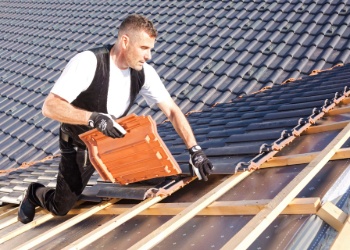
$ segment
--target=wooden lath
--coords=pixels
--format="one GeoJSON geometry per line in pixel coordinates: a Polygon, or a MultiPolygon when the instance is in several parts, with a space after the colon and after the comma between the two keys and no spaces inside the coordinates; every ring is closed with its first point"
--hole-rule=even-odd
{"type": "Polygon", "coordinates": [[[7,217],[9,215],[14,214],[12,213],[17,213],[18,209],[18,207],[13,207],[13,205],[7,205],[3,207],[2,211],[0,211],[1,212],[0,219],[7,217]]]}
{"type": "Polygon", "coordinates": [[[317,212],[316,214],[324,221],[335,229],[335,230],[340,231],[342,228],[347,218],[347,214],[340,209],[331,202],[327,201],[322,206],[317,212]]]}
{"type": "MultiPolygon", "coordinates": [[[[6,234],[1,236],[0,240],[0,244],[1,244],[25,232],[35,227],[40,225],[53,218],[55,216],[41,208],[37,207],[36,209],[36,213],[44,213],[44,215],[40,217],[37,218],[31,222],[15,229],[10,232],[6,234]]],[[[12,221],[17,222],[17,216],[9,219],[8,221],[12,221]]],[[[81,205],[85,201],[80,201],[74,206],[76,207],[81,205]]],[[[13,212],[17,215],[18,210],[18,206],[13,212]]],[[[6,225],[9,226],[10,224],[6,225]]]]}
{"type": "MultiPolygon", "coordinates": [[[[18,221],[17,217],[11,217],[0,224],[0,230],[9,226],[17,222],[18,221]]],[[[14,213],[17,213],[18,209],[17,207],[16,209],[9,211],[6,213],[1,215],[2,218],[5,218],[14,213]]],[[[35,210],[35,212],[37,212],[41,210],[41,208],[37,207],[35,210]]]]}
{"type": "Polygon", "coordinates": [[[78,240],[67,246],[63,249],[81,249],[91,243],[100,238],[120,225],[125,222],[136,216],[141,212],[162,200],[166,197],[156,196],[158,197],[150,198],[134,206],[133,208],[126,211],[115,218],[97,228],[78,240]]]}
{"type": "MultiPolygon", "coordinates": [[[[262,168],[281,167],[293,165],[303,164],[311,162],[312,160],[318,156],[321,152],[314,152],[310,153],[306,153],[293,155],[273,157],[270,161],[264,163],[259,167],[262,168]]],[[[340,149],[332,156],[330,160],[337,160],[346,159],[350,158],[350,148],[346,147],[348,148],[342,148],[340,149]]]]}
{"type": "MultiPolygon", "coordinates": [[[[212,216],[233,215],[255,215],[265,207],[270,201],[269,199],[264,199],[262,200],[253,200],[231,201],[215,201],[196,215],[212,216]]],[[[321,207],[321,202],[319,197],[312,197],[308,198],[296,198],[283,210],[281,214],[316,214],[321,207]]],[[[184,202],[180,203],[158,203],[139,213],[138,215],[150,216],[148,215],[160,216],[177,215],[193,203],[190,202],[184,202]]],[[[109,207],[96,213],[96,214],[111,215],[116,215],[124,213],[133,208],[134,204],[116,204],[109,207]]],[[[68,214],[73,215],[83,213],[89,208],[77,208],[71,210],[68,214]]]]}
{"type": "MultiPolygon", "coordinates": [[[[278,195],[241,230],[222,248],[225,249],[246,249],[263,231],[285,208],[296,196],[323,167],[340,148],[350,136],[350,124],[348,124],[332,141],[329,145],[314,158],[278,195]]],[[[173,232],[196,215],[203,209],[208,206],[241,181],[253,172],[244,172],[237,175],[232,176],[205,195],[199,199],[186,209],[179,213],[156,230],[128,249],[150,249],[163,240],[173,232]]]]}
{"type": "Polygon", "coordinates": [[[329,111],[329,115],[337,115],[341,114],[350,113],[350,106],[347,106],[343,107],[339,107],[329,111]]]}
{"type": "MultiPolygon", "coordinates": [[[[349,158],[350,152],[349,148],[341,149],[339,148],[346,140],[349,136],[349,121],[344,121],[342,122],[334,123],[330,125],[321,125],[322,127],[317,126],[309,130],[309,134],[314,133],[341,129],[347,126],[332,142],[326,149],[321,152],[311,153],[307,155],[305,154],[301,157],[299,156],[294,157],[295,160],[297,157],[300,165],[300,159],[303,158],[301,163],[307,163],[311,162],[308,167],[316,166],[318,167],[318,171],[309,171],[309,173],[302,172],[298,179],[294,182],[300,184],[300,179],[304,180],[298,188],[301,190],[302,185],[306,185],[319,171],[330,159],[342,159],[349,158]]],[[[169,221],[142,240],[135,244],[129,249],[149,249],[154,246],[168,236],[178,228],[189,220],[194,216],[193,214],[197,215],[201,212],[195,213],[199,210],[202,211],[201,208],[209,204],[208,200],[212,199],[215,196],[221,196],[218,194],[209,193],[207,196],[203,197],[187,209],[185,209],[169,221]]],[[[349,111],[345,108],[341,108],[331,114],[339,114],[349,111]]],[[[276,217],[283,212],[277,212],[273,210],[276,217]]],[[[221,185],[227,185],[231,180],[227,180],[221,185]]],[[[258,234],[253,235],[254,241],[258,236],[258,234]]],[[[244,173],[240,174],[247,174],[241,179],[245,178],[250,174],[244,173]]],[[[300,192],[295,189],[295,196],[300,192]]],[[[285,201],[283,204],[284,207],[289,203],[285,201]]],[[[223,190],[222,186],[218,186],[219,190],[223,190]]],[[[212,191],[215,193],[217,189],[212,191]]],[[[237,180],[237,183],[241,180],[237,180]]],[[[291,163],[289,159],[289,163],[291,163]]]]}
{"type": "MultiPolygon", "coordinates": [[[[231,214],[220,209],[226,209],[228,211],[234,206],[238,205],[231,202],[226,203],[220,202],[215,202],[220,196],[251,174],[253,172],[244,172],[237,175],[232,176],[216,188],[196,202],[191,204],[183,204],[181,208],[177,208],[178,211],[173,211],[172,214],[177,214],[174,218],[152,233],[151,236],[155,237],[157,241],[152,241],[151,246],[164,239],[165,237],[195,216],[202,214],[212,215],[219,214],[231,214]],[[214,212],[217,208],[224,212],[214,212]]],[[[108,223],[103,225],[89,234],[66,247],[66,249],[79,249],[84,247],[96,240],[133,217],[139,215],[151,213],[152,207],[158,207],[158,210],[163,209],[166,204],[156,204],[161,200],[160,196],[146,201],[147,205],[142,203],[138,206],[143,208],[131,207],[124,207],[122,214],[108,223]]],[[[41,243],[47,239],[53,236],[72,225],[70,222],[53,228],[45,237],[41,236],[35,238],[31,241],[19,247],[18,249],[27,249],[35,246],[41,243]]],[[[286,156],[282,157],[276,157],[269,163],[280,162],[274,166],[282,166],[281,162],[292,164],[293,160],[299,162],[301,158],[304,164],[310,161],[318,155],[322,154],[322,152],[314,152],[316,153],[306,154],[288,156],[291,160],[285,160],[286,156]]],[[[6,235],[1,238],[0,242],[3,242],[18,235],[23,232],[37,225],[52,218],[52,215],[48,214],[40,220],[39,218],[31,224],[25,225],[17,230],[6,235]]],[[[332,151],[336,153],[334,156],[338,155],[337,159],[347,158],[350,150],[349,148],[340,149],[336,152],[335,146],[332,151]]],[[[149,249],[149,245],[144,243],[144,241],[140,241],[139,245],[135,245],[130,249],[149,249]],[[140,244],[143,247],[139,248],[140,244]]],[[[250,214],[256,214],[265,207],[267,202],[267,206],[273,201],[257,201],[261,204],[265,205],[260,207],[259,211],[253,212],[250,214]]],[[[90,214],[97,214],[102,210],[98,209],[90,214]]],[[[250,209],[252,210],[257,209],[251,204],[250,209]]],[[[108,209],[112,209],[114,205],[110,205],[108,209]]],[[[118,209],[123,209],[122,204],[118,209]]],[[[86,211],[80,211],[83,212],[81,219],[86,211]]],[[[241,206],[248,205],[243,203],[241,206]]],[[[79,220],[74,219],[77,223],[79,220]]]]}
{"type": "Polygon", "coordinates": [[[342,101],[341,103],[346,105],[349,104],[350,104],[350,97],[345,97],[342,101]]]}
{"type": "MultiPolygon", "coordinates": [[[[84,237],[66,247],[66,249],[80,249],[109,232],[122,223],[136,215],[177,215],[193,203],[155,203],[159,201],[155,199],[151,199],[138,206],[139,208],[137,211],[137,206],[129,204],[115,204],[116,200],[111,200],[91,207],[81,208],[83,201],[79,202],[68,214],[76,216],[62,223],[48,231],[43,235],[38,236],[15,249],[25,249],[32,248],[92,215],[105,214],[113,215],[114,214],[124,214],[124,218],[119,217],[115,218],[84,237]],[[134,214],[131,216],[129,211],[133,211],[134,214]],[[129,214],[127,218],[125,214],[129,214]],[[89,240],[86,242],[85,238],[89,240]]],[[[265,207],[271,200],[250,200],[248,201],[220,201],[214,202],[210,205],[202,210],[196,215],[222,216],[223,215],[255,215],[265,207]]],[[[316,214],[321,207],[320,197],[311,197],[309,198],[295,198],[286,208],[281,214],[316,214]]],[[[55,216],[40,209],[36,214],[44,214],[34,220],[34,221],[17,228],[6,234],[1,236],[0,243],[1,244],[27,231],[46,222],[55,216]]],[[[17,218],[11,217],[10,220],[14,220],[17,218]]],[[[13,212],[17,213],[18,207],[13,212]]]]}
{"type": "Polygon", "coordinates": [[[14,209],[15,205],[11,204],[6,204],[8,205],[1,206],[0,209],[0,213],[5,213],[9,211],[10,210],[14,209]]]}
{"type": "MultiPolygon", "coordinates": [[[[163,225],[159,230],[165,232],[165,236],[156,231],[151,234],[151,235],[157,238],[157,242],[165,238],[165,237],[195,216],[200,214],[213,215],[218,214],[216,215],[230,214],[228,211],[235,206],[240,206],[239,204],[232,202],[215,202],[215,200],[228,190],[230,185],[234,186],[252,173],[250,172],[244,172],[242,173],[231,177],[222,184],[224,185],[219,186],[206,196],[201,198],[199,201],[192,204],[182,204],[182,207],[176,209],[182,211],[173,211],[172,214],[178,214],[173,218],[178,218],[163,225]],[[217,195],[212,195],[221,189],[222,193],[217,195]],[[215,209],[220,209],[221,212],[215,211],[215,209]],[[224,190],[222,186],[226,186],[224,190]]],[[[153,207],[163,210],[166,204],[156,204],[161,200],[156,197],[152,202],[145,206],[141,203],[142,209],[137,210],[136,207],[124,207],[123,215],[118,217],[109,223],[108,222],[89,234],[68,246],[66,249],[79,249],[98,239],[118,226],[137,215],[148,214],[147,211],[152,210],[153,207]]],[[[41,236],[35,238],[31,241],[19,247],[18,249],[27,249],[30,247],[34,247],[72,225],[70,221],[69,223],[59,225],[48,232],[50,233],[45,235],[45,237],[41,236]]],[[[32,224],[24,225],[17,230],[6,235],[1,238],[0,242],[3,242],[12,238],[27,230],[52,218],[52,215],[48,214],[47,215],[40,217],[32,224]]],[[[241,204],[241,206],[245,206],[251,209],[251,214],[255,214],[265,207],[267,203],[269,205],[272,201],[251,201],[260,203],[260,207],[259,211],[254,212],[255,207],[246,201],[246,204],[241,204]]],[[[340,149],[335,153],[345,154],[349,154],[349,148],[340,149]]],[[[141,245],[145,248],[139,248],[142,249],[150,249],[142,241],[141,245]]],[[[97,214],[102,210],[98,209],[90,214],[97,214]]],[[[107,209],[113,209],[113,205],[109,205],[107,209]]],[[[80,211],[78,214],[85,213],[87,211],[80,211]]],[[[310,206],[308,212],[313,213],[310,206]]],[[[298,156],[290,156],[298,159],[300,155],[298,156]]],[[[309,159],[311,158],[302,156],[301,158],[309,159]]],[[[17,211],[15,209],[8,214],[10,214],[17,211]]],[[[130,249],[139,249],[137,245],[135,247],[130,249]]],[[[313,154],[322,154],[322,152],[317,152],[313,154]]],[[[299,209],[302,204],[297,205],[298,210],[299,209]]],[[[123,209],[122,204],[118,209],[123,209]]],[[[336,148],[335,146],[332,151],[335,152],[336,148]]],[[[82,220],[73,219],[77,222],[82,220]]],[[[306,213],[304,209],[302,213],[306,213]]],[[[83,214],[81,218],[86,216],[83,214]]],[[[344,154],[342,158],[346,157],[344,154]]],[[[301,202],[304,203],[305,199],[301,202]]]]}
{"type": "Polygon", "coordinates": [[[304,134],[309,134],[320,133],[335,130],[339,130],[344,128],[350,121],[348,120],[345,121],[337,122],[315,126],[312,126],[305,131],[304,134]]]}
{"type": "MultiPolygon", "coordinates": [[[[53,215],[48,213],[42,216],[27,224],[20,226],[22,227],[17,228],[6,234],[1,236],[0,240],[0,244],[1,244],[23,233],[29,230],[46,222],[54,217],[53,215]]],[[[17,220],[17,216],[16,218],[12,218],[17,220]]]]}
{"type": "Polygon", "coordinates": [[[120,199],[112,199],[112,200],[104,202],[91,208],[87,211],[76,216],[66,221],[51,229],[43,234],[36,237],[29,241],[28,241],[21,245],[16,248],[16,250],[22,249],[24,250],[32,248],[43,242],[49,238],[54,236],[68,228],[74,225],[91,216],[97,212],[109,206],[110,206],[119,200],[120,199]]]}
{"type": "Polygon", "coordinates": [[[247,249],[254,241],[273,221],[283,210],[290,202],[294,198],[298,195],[298,194],[310,181],[324,166],[346,141],[350,136],[350,123],[349,123],[316,158],[309,163],[286,187],[276,195],[274,199],[267,205],[267,207],[255,216],[231,239],[226,243],[222,249],[247,249]]]}
{"type": "Polygon", "coordinates": [[[337,236],[332,246],[331,245],[331,250],[348,250],[350,243],[350,236],[349,238],[350,232],[350,216],[348,216],[341,230],[337,236]]]}

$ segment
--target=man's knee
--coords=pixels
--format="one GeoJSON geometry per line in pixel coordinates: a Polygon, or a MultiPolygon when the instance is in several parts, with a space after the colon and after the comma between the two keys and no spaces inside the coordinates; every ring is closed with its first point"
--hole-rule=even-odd
{"type": "Polygon", "coordinates": [[[59,210],[54,209],[52,212],[53,215],[58,216],[63,216],[67,215],[67,214],[70,210],[71,209],[59,210]]]}
{"type": "Polygon", "coordinates": [[[57,216],[65,216],[73,207],[76,201],[75,199],[74,201],[70,201],[60,202],[58,205],[57,203],[53,205],[52,210],[51,209],[52,214],[53,214],[57,216]]]}

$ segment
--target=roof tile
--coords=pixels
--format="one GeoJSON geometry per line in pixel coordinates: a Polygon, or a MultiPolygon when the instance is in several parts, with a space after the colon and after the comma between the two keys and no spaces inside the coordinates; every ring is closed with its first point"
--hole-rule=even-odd
{"type": "MultiPolygon", "coordinates": [[[[36,129],[44,129],[44,137],[57,136],[58,124],[42,117],[40,107],[45,97],[69,59],[78,51],[114,42],[117,33],[114,27],[129,13],[136,11],[145,14],[155,21],[160,35],[153,53],[152,65],[156,67],[174,99],[185,113],[193,109],[207,108],[216,102],[228,102],[240,95],[250,94],[264,87],[279,84],[288,78],[306,77],[312,70],[331,67],[340,62],[348,63],[350,57],[348,39],[350,32],[349,25],[348,4],[342,1],[301,2],[281,1],[274,2],[224,1],[191,2],[181,1],[167,3],[162,1],[130,3],[89,1],[68,2],[64,1],[16,1],[11,0],[1,4],[0,33],[0,92],[6,100],[0,100],[0,114],[6,114],[20,103],[22,106],[13,117],[6,115],[1,128],[10,136],[19,133],[15,128],[9,129],[7,125],[10,120],[20,121],[21,129],[30,131],[35,134],[36,129]]],[[[138,113],[154,115],[159,123],[164,117],[161,112],[154,109],[148,110],[144,101],[138,101],[133,110],[138,113]]],[[[222,116],[233,119],[237,115],[243,118],[252,117],[252,113],[242,114],[233,111],[222,116]]],[[[270,100],[271,109],[280,107],[278,101],[262,96],[259,100],[263,102],[270,100]]],[[[257,109],[259,120],[268,109],[262,106],[257,109]]],[[[208,125],[215,126],[224,122],[213,119],[208,125]]],[[[304,93],[311,97],[310,102],[322,94],[304,93]]],[[[293,99],[294,104],[302,102],[301,97],[285,97],[293,99]]],[[[29,136],[23,133],[22,142],[28,141],[29,136]]],[[[237,121],[227,122],[227,127],[231,127],[237,121]]],[[[7,164],[11,165],[12,160],[8,159],[7,164]]],[[[284,115],[293,113],[283,112],[284,115]]]]}

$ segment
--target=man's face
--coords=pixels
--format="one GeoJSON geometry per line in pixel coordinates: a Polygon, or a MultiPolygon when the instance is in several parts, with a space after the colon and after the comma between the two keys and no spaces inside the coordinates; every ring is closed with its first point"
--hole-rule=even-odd
{"type": "Polygon", "coordinates": [[[151,49],[154,48],[155,40],[155,38],[149,36],[146,32],[142,31],[136,31],[134,32],[128,36],[128,43],[126,43],[125,48],[125,57],[128,67],[132,68],[136,70],[141,70],[143,66],[143,65],[146,61],[151,59],[151,49]]]}

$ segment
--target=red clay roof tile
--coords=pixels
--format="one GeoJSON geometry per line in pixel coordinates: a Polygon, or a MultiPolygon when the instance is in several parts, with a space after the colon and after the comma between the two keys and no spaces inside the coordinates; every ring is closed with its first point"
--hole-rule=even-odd
{"type": "Polygon", "coordinates": [[[91,162],[100,175],[104,180],[108,180],[122,184],[126,184],[154,178],[175,175],[181,173],[181,169],[173,157],[163,141],[158,134],[156,124],[150,116],[137,116],[133,114],[117,120],[118,123],[128,132],[124,138],[113,139],[104,135],[96,129],[94,129],[79,136],[88,147],[91,162]]]}

